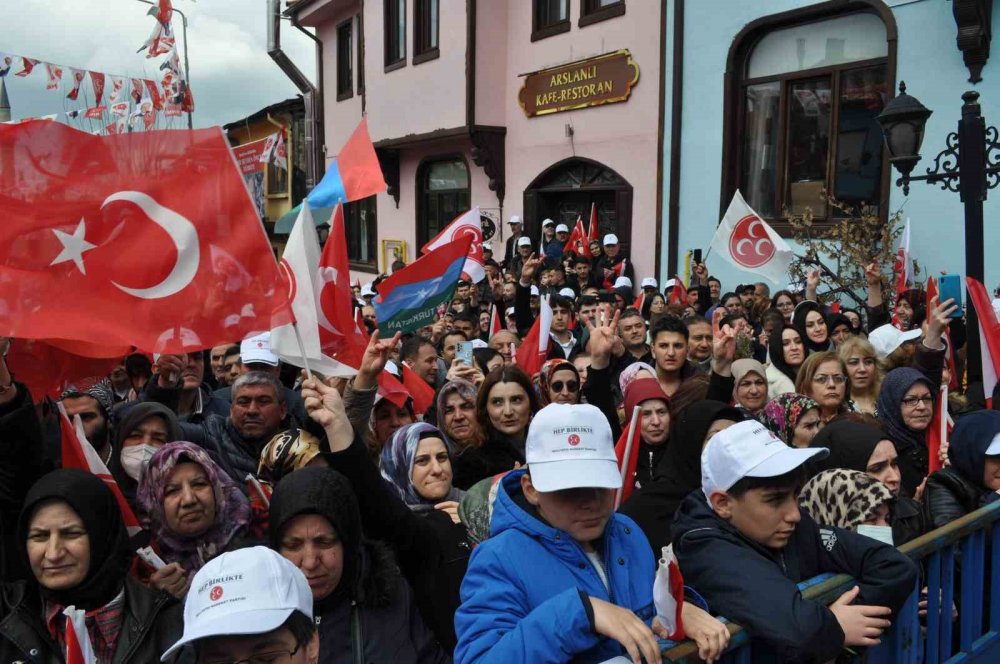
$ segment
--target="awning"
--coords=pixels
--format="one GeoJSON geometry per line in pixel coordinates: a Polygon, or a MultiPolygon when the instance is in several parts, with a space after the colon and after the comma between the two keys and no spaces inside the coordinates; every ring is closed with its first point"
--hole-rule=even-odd
{"type": "MultiPolygon", "coordinates": [[[[275,234],[289,234],[292,229],[301,209],[302,205],[300,204],[282,216],[275,222],[274,231],[275,234]]],[[[322,207],[320,208],[314,208],[311,210],[316,227],[328,226],[335,207],[322,207]]]]}

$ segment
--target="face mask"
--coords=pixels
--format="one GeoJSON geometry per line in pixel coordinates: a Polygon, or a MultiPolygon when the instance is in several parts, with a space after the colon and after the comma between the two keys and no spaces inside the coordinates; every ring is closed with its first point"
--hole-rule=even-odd
{"type": "Polygon", "coordinates": [[[137,482],[140,481],[141,476],[153,455],[159,448],[153,445],[143,444],[143,445],[128,447],[123,449],[120,455],[121,466],[128,476],[137,482]]]}
{"type": "Polygon", "coordinates": [[[857,533],[871,538],[889,545],[894,545],[893,538],[892,528],[888,526],[875,526],[862,524],[857,527],[857,533]]]}

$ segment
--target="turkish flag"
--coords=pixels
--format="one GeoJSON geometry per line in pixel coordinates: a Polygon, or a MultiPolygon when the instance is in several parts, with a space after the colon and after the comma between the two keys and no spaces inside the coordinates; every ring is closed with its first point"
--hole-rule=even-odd
{"type": "Polygon", "coordinates": [[[468,255],[463,268],[463,278],[475,283],[482,281],[485,277],[483,248],[482,250],[483,239],[479,207],[477,206],[457,217],[434,238],[421,249],[421,253],[426,254],[460,238],[468,236],[472,238],[468,255]]]}
{"type": "Polygon", "coordinates": [[[353,313],[353,296],[351,288],[343,207],[338,203],[331,220],[331,228],[320,258],[319,268],[318,315],[320,341],[323,354],[358,370],[369,340],[364,324],[359,325],[353,313]]]}
{"type": "Polygon", "coordinates": [[[567,240],[566,247],[566,251],[571,251],[575,253],[580,257],[590,259],[593,257],[589,247],[589,240],[584,230],[582,220],[578,218],[572,232],[567,240]]]}
{"type": "Polygon", "coordinates": [[[540,371],[548,355],[550,343],[550,332],[553,313],[549,301],[549,296],[545,296],[541,301],[540,312],[516,353],[516,365],[530,377],[534,378],[540,371]]]}
{"type": "Polygon", "coordinates": [[[679,276],[675,276],[673,288],[670,294],[668,304],[678,304],[686,307],[688,304],[688,299],[687,290],[685,287],[683,282],[679,276]]]}
{"type": "Polygon", "coordinates": [[[588,236],[589,242],[597,241],[601,241],[599,230],[599,222],[596,207],[596,203],[592,203],[588,229],[588,236]]]}
{"type": "Polygon", "coordinates": [[[97,664],[97,659],[91,643],[85,621],[85,611],[69,605],[63,612],[66,617],[66,622],[64,634],[66,646],[65,659],[66,664],[97,664]]]}
{"type": "Polygon", "coordinates": [[[0,151],[9,166],[0,177],[0,219],[0,336],[53,340],[76,340],[104,346],[133,345],[146,352],[182,353],[231,342],[272,326],[272,315],[291,318],[286,289],[282,288],[272,250],[224,136],[218,128],[193,131],[153,131],[97,137],[60,123],[32,123],[0,126],[0,151]]]}
{"type": "Polygon", "coordinates": [[[401,362],[402,378],[402,383],[413,399],[415,413],[421,415],[427,411],[434,402],[435,389],[430,385],[406,364],[401,362]]]}
{"type": "Polygon", "coordinates": [[[57,399],[68,386],[89,379],[106,377],[130,351],[130,347],[117,347],[103,350],[72,347],[73,353],[65,347],[58,347],[40,340],[13,339],[7,357],[8,367],[17,380],[26,385],[36,403],[42,401],[46,396],[57,399]],[[101,357],[80,356],[81,351],[105,356],[101,357]]]}
{"type": "Polygon", "coordinates": [[[619,468],[622,475],[622,487],[616,491],[615,509],[617,510],[629,497],[634,489],[638,455],[641,445],[641,428],[639,424],[640,409],[637,405],[631,414],[630,424],[622,433],[616,443],[615,450],[619,468]]]}

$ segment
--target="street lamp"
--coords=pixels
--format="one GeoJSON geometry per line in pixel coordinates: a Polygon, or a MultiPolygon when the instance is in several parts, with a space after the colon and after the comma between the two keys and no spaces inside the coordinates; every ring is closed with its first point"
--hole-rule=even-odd
{"type": "MultiPolygon", "coordinates": [[[[1000,136],[996,127],[987,127],[978,102],[979,92],[969,90],[963,94],[962,114],[956,131],[947,135],[946,146],[934,159],[934,166],[926,169],[926,175],[910,176],[918,160],[926,121],[932,112],[907,93],[905,83],[901,82],[899,95],[889,102],[877,118],[882,127],[890,163],[901,173],[896,182],[908,196],[910,181],[924,181],[959,194],[964,206],[966,275],[984,282],[984,264],[983,241],[984,235],[983,206],[988,190],[1000,186],[1000,136]]],[[[969,379],[981,379],[981,354],[977,314],[974,306],[968,306],[966,310],[968,326],[967,343],[967,363],[969,379]]]]}
{"type": "MultiPolygon", "coordinates": [[[[182,32],[184,43],[184,63],[186,84],[190,85],[189,61],[188,57],[187,20],[186,16],[180,9],[172,8],[172,11],[180,15],[182,20],[182,32]]],[[[188,115],[188,128],[193,130],[193,121],[192,117],[193,113],[189,110],[188,115]]],[[[157,4],[152,0],[136,0],[139,2],[153,6],[157,4]]]]}

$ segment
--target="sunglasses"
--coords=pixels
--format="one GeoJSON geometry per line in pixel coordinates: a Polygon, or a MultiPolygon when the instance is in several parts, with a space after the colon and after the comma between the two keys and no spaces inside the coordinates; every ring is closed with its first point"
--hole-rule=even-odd
{"type": "Polygon", "coordinates": [[[576,393],[579,388],[579,382],[574,380],[570,380],[568,381],[555,381],[550,384],[551,390],[557,393],[564,392],[564,386],[569,393],[576,393]]]}

